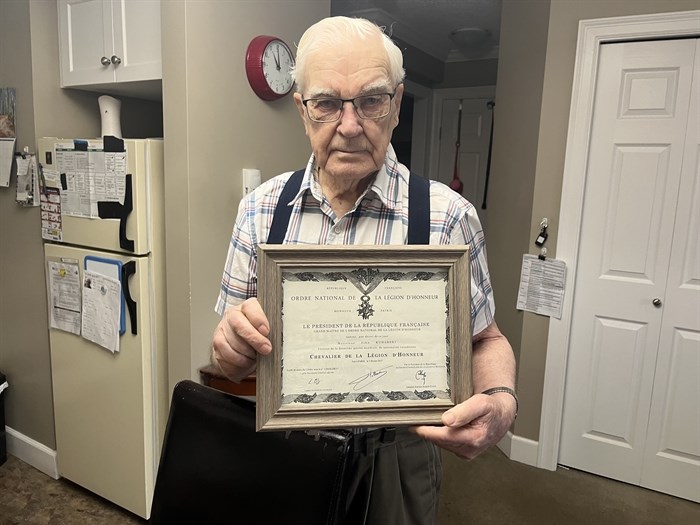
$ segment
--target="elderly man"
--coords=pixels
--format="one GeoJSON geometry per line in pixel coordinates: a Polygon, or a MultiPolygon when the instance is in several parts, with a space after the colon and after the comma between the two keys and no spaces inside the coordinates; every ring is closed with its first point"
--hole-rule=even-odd
{"type": "MultiPolygon", "coordinates": [[[[399,163],[389,140],[398,123],[403,87],[402,52],[376,25],[366,20],[331,16],[308,28],[299,43],[294,75],[297,89],[294,98],[313,152],[297,189],[289,200],[290,217],[277,242],[293,244],[406,244],[409,221],[409,170],[399,163]]],[[[363,444],[355,448],[347,511],[347,522],[386,525],[428,524],[436,522],[441,471],[440,455],[436,445],[470,460],[497,442],[514,421],[518,409],[514,389],[515,364],[512,349],[493,321],[494,305],[488,271],[482,229],[473,205],[439,182],[429,182],[430,214],[429,244],[471,244],[473,354],[472,361],[474,396],[442,414],[442,426],[421,426],[399,430],[393,440],[378,439],[375,430],[355,435],[363,444]]],[[[234,228],[216,310],[223,316],[213,336],[213,360],[230,379],[240,381],[255,369],[257,355],[275,351],[269,342],[269,323],[256,298],[256,244],[270,241],[270,225],[282,191],[290,179],[291,171],[269,180],[243,199],[234,228]]]]}

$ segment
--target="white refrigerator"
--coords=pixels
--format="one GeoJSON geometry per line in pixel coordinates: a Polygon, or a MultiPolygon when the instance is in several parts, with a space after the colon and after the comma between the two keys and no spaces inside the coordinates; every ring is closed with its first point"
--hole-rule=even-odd
{"type": "Polygon", "coordinates": [[[42,233],[45,239],[45,264],[49,300],[50,344],[58,471],[60,475],[144,518],[149,517],[162,440],[168,413],[165,272],[163,142],[159,139],[120,140],[107,138],[94,140],[41,139],[39,153],[49,206],[42,207],[42,233]],[[117,279],[121,284],[117,352],[85,338],[86,329],[70,331],[53,318],[73,321],[77,317],[89,315],[99,324],[101,318],[75,289],[74,282],[79,282],[83,294],[85,269],[117,279]],[[60,285],[67,268],[75,273],[73,284],[60,285]]]}

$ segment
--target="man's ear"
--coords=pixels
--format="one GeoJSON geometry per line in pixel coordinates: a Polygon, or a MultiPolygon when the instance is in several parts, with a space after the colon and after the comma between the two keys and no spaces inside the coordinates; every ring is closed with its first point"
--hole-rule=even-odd
{"type": "Polygon", "coordinates": [[[301,94],[296,91],[293,95],[294,101],[305,128],[305,132],[307,136],[309,135],[308,122],[305,116],[304,108],[301,94]]]}
{"type": "Polygon", "coordinates": [[[396,87],[395,93],[394,100],[397,105],[397,108],[400,108],[400,106],[402,98],[404,91],[404,84],[402,83],[396,87]]]}
{"type": "Polygon", "coordinates": [[[396,88],[394,97],[392,101],[395,107],[394,123],[394,127],[398,125],[399,121],[399,116],[402,98],[404,91],[404,83],[400,83],[396,88]]]}

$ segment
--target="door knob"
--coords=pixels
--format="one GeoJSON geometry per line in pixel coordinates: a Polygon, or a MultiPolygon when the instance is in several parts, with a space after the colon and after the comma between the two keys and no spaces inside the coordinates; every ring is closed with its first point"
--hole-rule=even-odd
{"type": "Polygon", "coordinates": [[[657,308],[662,306],[662,302],[660,298],[655,298],[652,300],[652,304],[657,308]]]}
{"type": "Polygon", "coordinates": [[[105,56],[102,56],[100,60],[100,61],[103,66],[107,66],[111,64],[111,63],[110,59],[105,56]]]}
{"type": "Polygon", "coordinates": [[[114,55],[111,58],[111,63],[115,65],[119,65],[121,63],[121,59],[118,56],[114,55]]]}

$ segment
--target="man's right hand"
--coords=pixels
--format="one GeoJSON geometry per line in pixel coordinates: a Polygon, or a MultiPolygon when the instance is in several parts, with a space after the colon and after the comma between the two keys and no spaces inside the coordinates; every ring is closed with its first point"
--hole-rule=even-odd
{"type": "Polygon", "coordinates": [[[252,373],[256,367],[257,354],[268,355],[272,349],[268,336],[270,331],[268,320],[259,303],[257,298],[250,298],[241,304],[227,309],[215,330],[212,343],[212,362],[216,364],[227,378],[235,382],[239,382],[252,373]]]}

